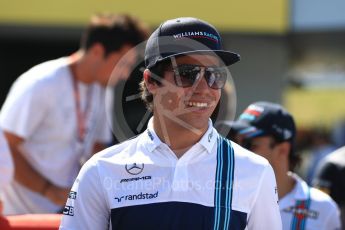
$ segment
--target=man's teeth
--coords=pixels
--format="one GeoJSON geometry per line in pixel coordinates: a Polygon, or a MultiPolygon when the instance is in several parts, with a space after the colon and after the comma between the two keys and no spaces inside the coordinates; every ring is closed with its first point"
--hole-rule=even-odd
{"type": "Polygon", "coordinates": [[[187,105],[191,107],[199,107],[199,108],[203,107],[207,107],[209,105],[207,103],[199,102],[187,102],[187,105]]]}

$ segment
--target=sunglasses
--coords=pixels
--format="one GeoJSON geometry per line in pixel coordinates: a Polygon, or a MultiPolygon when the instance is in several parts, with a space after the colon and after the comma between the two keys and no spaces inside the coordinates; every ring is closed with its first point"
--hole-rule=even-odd
{"type": "Polygon", "coordinates": [[[205,78],[208,86],[213,89],[219,89],[223,88],[225,84],[227,79],[228,71],[226,67],[205,67],[196,65],[184,64],[172,68],[174,75],[175,84],[179,87],[190,87],[194,85],[200,78],[203,75],[205,78]]]}

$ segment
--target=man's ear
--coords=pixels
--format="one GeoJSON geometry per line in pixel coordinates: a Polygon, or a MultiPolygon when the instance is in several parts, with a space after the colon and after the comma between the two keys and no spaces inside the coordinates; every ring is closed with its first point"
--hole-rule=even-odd
{"type": "Polygon", "coordinates": [[[152,74],[150,70],[149,69],[145,69],[143,74],[144,80],[146,85],[150,83],[152,83],[152,79],[151,78],[152,74]]]}
{"type": "Polygon", "coordinates": [[[143,76],[146,87],[150,93],[153,93],[157,87],[157,85],[152,79],[152,73],[149,69],[145,69],[145,72],[144,70],[143,76]]]}
{"type": "Polygon", "coordinates": [[[289,157],[288,155],[290,154],[291,144],[289,142],[285,141],[286,142],[279,143],[278,148],[279,146],[279,152],[284,155],[288,158],[289,157]]]}
{"type": "Polygon", "coordinates": [[[96,58],[103,59],[105,55],[105,50],[104,46],[100,43],[96,43],[92,45],[89,49],[90,54],[94,57],[96,58]]]}

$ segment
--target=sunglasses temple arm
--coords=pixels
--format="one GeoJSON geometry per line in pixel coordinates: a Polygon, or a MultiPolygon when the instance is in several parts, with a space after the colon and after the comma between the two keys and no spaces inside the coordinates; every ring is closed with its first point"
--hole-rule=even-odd
{"type": "Polygon", "coordinates": [[[182,85],[182,83],[181,79],[180,74],[177,67],[178,66],[176,60],[176,59],[174,56],[170,58],[171,60],[172,65],[174,72],[175,78],[174,76],[177,85],[182,85]]]}

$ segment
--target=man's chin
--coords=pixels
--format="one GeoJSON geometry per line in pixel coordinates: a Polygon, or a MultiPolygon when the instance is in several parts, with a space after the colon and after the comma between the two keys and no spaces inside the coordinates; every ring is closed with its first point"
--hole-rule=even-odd
{"type": "Polygon", "coordinates": [[[186,128],[186,129],[190,129],[190,131],[197,130],[202,131],[206,129],[207,129],[208,125],[208,117],[199,117],[194,119],[186,119],[180,118],[183,123],[188,125],[180,125],[182,126],[186,128]]]}

